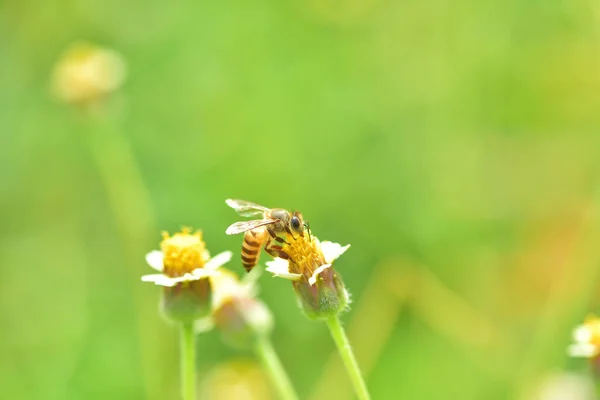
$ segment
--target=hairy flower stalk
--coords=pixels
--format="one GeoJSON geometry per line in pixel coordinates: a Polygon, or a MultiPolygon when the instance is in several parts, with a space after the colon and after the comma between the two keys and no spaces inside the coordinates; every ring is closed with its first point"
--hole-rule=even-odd
{"type": "Polygon", "coordinates": [[[306,315],[312,319],[320,319],[326,321],[341,357],[345,365],[359,399],[364,400],[370,397],[348,340],[339,318],[339,314],[347,309],[350,302],[349,295],[339,274],[333,267],[334,261],[348,249],[350,245],[344,246],[327,241],[321,242],[313,235],[293,236],[288,234],[281,250],[290,257],[287,261],[278,257],[267,263],[267,270],[276,276],[290,280],[296,293],[299,305],[306,315]]]}
{"type": "MultiPolygon", "coordinates": [[[[156,231],[154,216],[148,194],[128,138],[120,124],[121,98],[120,90],[127,78],[127,64],[124,55],[113,49],[85,41],[80,40],[71,44],[61,53],[54,66],[50,78],[50,90],[54,99],[78,113],[74,121],[79,125],[76,131],[88,141],[89,153],[104,187],[106,199],[113,215],[116,229],[123,249],[122,260],[124,265],[134,266],[139,264],[139,255],[145,251],[149,233],[156,231]]],[[[136,313],[139,317],[135,319],[144,385],[144,397],[148,400],[161,400],[169,396],[171,376],[159,366],[166,360],[173,357],[173,344],[165,339],[167,334],[145,306],[149,298],[148,292],[135,283],[138,275],[137,268],[125,268],[130,274],[131,293],[136,313]]]]}
{"type": "Polygon", "coordinates": [[[252,348],[257,354],[261,361],[281,399],[286,400],[297,400],[298,398],[288,377],[271,343],[270,336],[273,326],[273,318],[265,304],[256,298],[257,292],[255,281],[257,271],[253,272],[240,282],[235,274],[222,268],[219,273],[209,277],[213,288],[213,309],[211,317],[196,321],[196,332],[203,332],[215,326],[221,333],[223,340],[234,348],[252,348]]]}
{"type": "Polygon", "coordinates": [[[212,285],[208,278],[218,274],[217,269],[231,259],[231,252],[224,252],[212,258],[207,251],[200,230],[192,234],[190,228],[183,228],[181,232],[171,236],[165,232],[161,244],[161,250],[152,251],[146,257],[147,263],[161,273],[143,276],[142,281],[151,282],[163,287],[161,302],[161,310],[166,319],[180,326],[181,332],[181,358],[182,394],[184,400],[196,400],[196,376],[194,322],[199,319],[211,315],[212,285]]]}

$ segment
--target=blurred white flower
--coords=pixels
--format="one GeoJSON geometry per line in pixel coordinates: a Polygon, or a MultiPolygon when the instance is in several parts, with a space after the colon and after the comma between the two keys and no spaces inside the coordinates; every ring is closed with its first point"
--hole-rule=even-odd
{"type": "Polygon", "coordinates": [[[589,358],[597,356],[600,352],[600,319],[595,316],[589,316],[583,324],[576,327],[573,332],[573,337],[574,343],[568,346],[567,350],[569,355],[575,357],[582,357],[589,358]]]}
{"type": "Polygon", "coordinates": [[[209,330],[216,326],[221,332],[225,341],[234,346],[245,347],[252,345],[257,338],[271,332],[273,325],[273,318],[271,313],[264,303],[256,298],[258,290],[255,284],[256,272],[246,275],[244,279],[240,281],[234,273],[223,268],[209,278],[213,289],[212,306],[212,314],[195,322],[195,332],[203,332],[209,330]]]}
{"type": "Polygon", "coordinates": [[[560,373],[555,373],[547,377],[542,383],[537,392],[533,397],[533,400],[596,400],[597,398],[592,380],[587,376],[572,373],[562,372],[560,373]]]}

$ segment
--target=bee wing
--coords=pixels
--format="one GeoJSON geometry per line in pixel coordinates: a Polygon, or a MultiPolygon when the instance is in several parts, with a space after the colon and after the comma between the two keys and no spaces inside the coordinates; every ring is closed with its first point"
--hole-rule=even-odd
{"type": "Polygon", "coordinates": [[[270,220],[266,220],[257,220],[243,221],[237,222],[229,226],[226,231],[226,234],[232,235],[244,232],[263,226],[273,224],[279,221],[276,219],[270,220]]]}
{"type": "Polygon", "coordinates": [[[227,199],[226,204],[232,208],[240,215],[246,217],[252,217],[262,215],[271,210],[263,206],[250,202],[244,200],[232,199],[227,199]]]}

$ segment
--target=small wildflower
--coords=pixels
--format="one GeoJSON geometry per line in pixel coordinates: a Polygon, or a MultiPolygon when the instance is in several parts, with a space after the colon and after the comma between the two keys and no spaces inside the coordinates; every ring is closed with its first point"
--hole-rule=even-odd
{"type": "Polygon", "coordinates": [[[69,47],[55,66],[52,78],[52,89],[55,96],[63,102],[75,104],[87,104],[96,102],[119,88],[124,83],[126,72],[125,63],[119,53],[113,50],[97,46],[84,42],[78,42],[69,47]]]}
{"type": "Polygon", "coordinates": [[[222,268],[219,273],[210,277],[213,291],[212,317],[197,321],[195,325],[197,332],[206,330],[214,326],[219,329],[225,341],[229,344],[236,347],[249,347],[254,344],[258,337],[269,334],[272,330],[273,322],[272,316],[266,305],[256,298],[257,290],[253,279],[246,279],[240,282],[235,274],[222,268]]]}
{"type": "Polygon", "coordinates": [[[231,259],[232,252],[223,252],[211,259],[203,241],[201,231],[191,234],[189,228],[183,228],[181,232],[170,236],[164,231],[160,250],[150,252],[146,257],[148,264],[162,273],[142,276],[142,281],[151,282],[164,287],[161,307],[165,315],[171,320],[183,322],[189,322],[204,317],[210,313],[211,306],[212,290],[211,282],[207,278],[218,273],[217,269],[231,259]]]}
{"type": "Polygon", "coordinates": [[[555,372],[550,374],[541,381],[539,387],[534,393],[533,399],[538,400],[588,400],[597,399],[594,392],[594,384],[592,379],[588,376],[584,374],[579,374],[568,372],[555,372]]]}
{"type": "Polygon", "coordinates": [[[574,329],[573,334],[574,344],[571,344],[568,348],[568,352],[570,356],[577,357],[594,358],[600,354],[600,318],[593,315],[591,315],[586,318],[585,322],[574,329]]]}
{"type": "Polygon", "coordinates": [[[299,299],[299,303],[306,314],[311,318],[327,318],[337,315],[346,308],[349,303],[349,296],[340,275],[333,267],[333,262],[348,249],[350,245],[343,246],[339,244],[327,241],[321,242],[313,235],[307,235],[289,238],[283,246],[283,252],[289,256],[289,260],[278,258],[268,262],[266,270],[281,278],[291,280],[299,299]]]}

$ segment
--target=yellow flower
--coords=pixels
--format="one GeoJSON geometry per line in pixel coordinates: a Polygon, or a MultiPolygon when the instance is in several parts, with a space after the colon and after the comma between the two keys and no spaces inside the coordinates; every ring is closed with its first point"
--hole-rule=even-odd
{"type": "Polygon", "coordinates": [[[339,244],[327,241],[321,242],[315,236],[311,235],[292,237],[288,235],[286,242],[282,247],[283,252],[289,256],[289,260],[278,258],[268,262],[266,270],[281,278],[291,280],[299,299],[300,304],[306,314],[312,318],[328,318],[344,310],[349,303],[349,295],[339,274],[333,267],[333,262],[348,249],[350,245],[343,246],[339,244]]]}
{"type": "Polygon", "coordinates": [[[574,329],[573,334],[574,343],[568,347],[568,354],[574,357],[582,357],[591,358],[600,354],[600,319],[594,315],[591,315],[586,318],[585,322],[574,329]]]}
{"type": "Polygon", "coordinates": [[[332,266],[333,262],[348,249],[351,245],[341,246],[340,244],[327,241],[320,242],[317,237],[311,234],[311,240],[302,237],[298,237],[289,241],[283,247],[283,251],[290,256],[290,262],[281,258],[276,258],[272,261],[266,263],[267,267],[266,270],[274,274],[274,276],[295,281],[300,280],[304,277],[311,286],[315,284],[319,275],[332,266]]]}
{"type": "Polygon", "coordinates": [[[59,100],[69,103],[87,103],[95,101],[117,90],[124,83],[126,72],[125,63],[120,55],[113,50],[97,46],[84,42],[78,42],[69,47],[55,66],[52,78],[52,91],[59,100]]]}
{"type": "Polygon", "coordinates": [[[172,287],[179,283],[199,280],[214,275],[219,267],[230,261],[232,255],[231,251],[222,252],[211,259],[202,239],[201,231],[191,234],[189,228],[183,228],[182,232],[174,234],[171,238],[168,233],[164,232],[160,251],[156,250],[147,254],[146,259],[149,265],[162,273],[142,276],[142,282],[153,282],[157,285],[172,287]]]}

